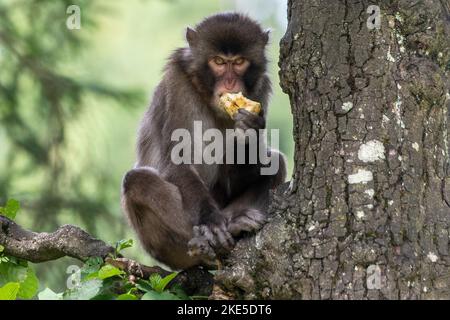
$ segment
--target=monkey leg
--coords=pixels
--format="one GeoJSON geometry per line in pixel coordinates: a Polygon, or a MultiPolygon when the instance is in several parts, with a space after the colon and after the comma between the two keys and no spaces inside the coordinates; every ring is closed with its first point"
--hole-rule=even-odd
{"type": "Polygon", "coordinates": [[[161,177],[156,169],[149,167],[141,167],[129,171],[124,178],[122,190],[122,205],[126,215],[137,234],[145,250],[150,253],[153,257],[174,269],[185,269],[203,262],[201,257],[191,257],[188,253],[188,243],[193,236],[193,226],[189,216],[183,212],[181,195],[178,188],[161,177]]]}
{"type": "Polygon", "coordinates": [[[244,193],[232,201],[223,211],[229,220],[228,226],[228,230],[233,236],[237,236],[242,232],[252,232],[260,229],[267,220],[267,211],[269,204],[269,199],[270,191],[283,183],[286,177],[286,162],[283,154],[275,150],[270,150],[271,155],[279,155],[279,169],[275,175],[261,175],[257,182],[249,187],[244,193]]]}

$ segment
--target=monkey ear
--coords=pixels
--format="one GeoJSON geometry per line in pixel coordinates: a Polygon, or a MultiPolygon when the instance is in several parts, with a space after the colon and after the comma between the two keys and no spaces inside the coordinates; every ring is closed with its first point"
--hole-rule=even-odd
{"type": "Polygon", "coordinates": [[[191,46],[195,45],[197,38],[197,32],[193,29],[189,27],[187,27],[186,34],[186,39],[189,45],[189,46],[193,47],[191,46]]]}
{"type": "Polygon", "coordinates": [[[266,29],[267,30],[264,30],[262,39],[263,39],[264,44],[265,46],[268,42],[270,37],[270,34],[272,30],[270,29],[266,29]]]}

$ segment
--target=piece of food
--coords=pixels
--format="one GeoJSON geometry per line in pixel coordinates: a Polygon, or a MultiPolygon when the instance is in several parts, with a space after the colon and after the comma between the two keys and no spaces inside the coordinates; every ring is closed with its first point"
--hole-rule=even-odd
{"type": "Polygon", "coordinates": [[[243,96],[242,92],[240,92],[235,94],[231,93],[226,93],[221,96],[219,101],[219,105],[229,114],[232,119],[234,119],[234,115],[238,112],[239,109],[243,108],[246,110],[255,114],[259,114],[261,107],[260,103],[251,100],[243,96]]]}

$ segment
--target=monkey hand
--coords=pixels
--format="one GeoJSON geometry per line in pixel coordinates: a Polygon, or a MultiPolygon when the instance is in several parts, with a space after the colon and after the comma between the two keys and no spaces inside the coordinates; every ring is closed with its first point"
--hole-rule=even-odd
{"type": "Polygon", "coordinates": [[[245,130],[250,129],[254,129],[256,130],[265,128],[265,120],[262,116],[248,111],[242,108],[238,110],[238,111],[234,117],[235,123],[235,129],[241,129],[245,131],[245,130]]]}
{"type": "Polygon", "coordinates": [[[251,208],[244,210],[238,214],[233,217],[229,223],[228,227],[228,231],[234,236],[238,236],[242,232],[253,232],[261,229],[263,225],[267,222],[266,214],[259,210],[251,208]]]}
{"type": "Polygon", "coordinates": [[[203,256],[209,259],[215,258],[216,253],[221,253],[229,251],[234,247],[234,240],[232,236],[229,232],[226,224],[225,219],[219,223],[213,223],[198,225],[193,228],[194,237],[189,241],[188,246],[189,250],[188,253],[192,256],[203,256]]]}

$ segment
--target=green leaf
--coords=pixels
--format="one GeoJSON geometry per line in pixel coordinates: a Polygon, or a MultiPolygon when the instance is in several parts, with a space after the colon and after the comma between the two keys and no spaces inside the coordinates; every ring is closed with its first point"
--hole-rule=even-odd
{"type": "Polygon", "coordinates": [[[111,265],[104,265],[98,272],[98,276],[100,279],[104,279],[120,275],[124,274],[125,273],[121,270],[111,265]]]}
{"type": "Polygon", "coordinates": [[[97,279],[99,278],[98,273],[98,272],[99,271],[88,274],[84,276],[83,277],[83,281],[91,280],[93,279],[97,279]]]}
{"type": "Polygon", "coordinates": [[[4,250],[5,249],[4,246],[0,245],[0,252],[1,254],[4,250]]]}
{"type": "Polygon", "coordinates": [[[160,282],[162,281],[162,277],[158,274],[155,273],[151,275],[149,279],[149,282],[153,290],[160,292],[164,291],[162,290],[157,289],[160,287],[160,282]]]}
{"type": "Polygon", "coordinates": [[[10,282],[1,287],[0,290],[0,300],[15,300],[17,296],[20,286],[20,284],[16,282],[10,282]]]}
{"type": "Polygon", "coordinates": [[[138,280],[135,287],[144,292],[148,292],[153,291],[153,289],[149,282],[144,280],[138,280]]]}
{"type": "Polygon", "coordinates": [[[95,279],[87,281],[83,282],[82,281],[80,286],[73,289],[71,289],[65,292],[64,297],[65,299],[70,300],[89,300],[95,297],[100,291],[102,287],[103,282],[104,281],[96,279],[95,279]]]}
{"type": "Polygon", "coordinates": [[[120,292],[126,292],[126,290],[123,286],[125,281],[122,279],[116,277],[113,277],[105,279],[104,278],[101,289],[98,295],[97,295],[92,299],[90,300],[114,300],[117,298],[118,294],[118,290],[120,290],[120,292]],[[123,289],[124,291],[121,290],[123,289]]]}
{"type": "MultiPolygon", "coordinates": [[[[182,300],[192,300],[192,298],[188,295],[185,292],[180,286],[179,284],[175,284],[170,288],[170,292],[174,294],[179,298],[182,300]]],[[[207,296],[204,298],[208,299],[208,296],[207,296]]]]}
{"type": "Polygon", "coordinates": [[[116,300],[138,300],[138,299],[135,295],[127,293],[126,294],[122,294],[117,297],[116,300]]]}
{"type": "Polygon", "coordinates": [[[176,277],[177,273],[175,272],[170,274],[163,278],[158,274],[152,274],[149,279],[149,283],[153,290],[154,290],[160,293],[163,292],[167,285],[176,277]]]}
{"type": "Polygon", "coordinates": [[[16,282],[20,283],[26,280],[28,273],[28,267],[17,265],[11,262],[7,262],[9,263],[1,263],[0,266],[0,286],[5,284],[9,282],[16,282]]]}
{"type": "Polygon", "coordinates": [[[13,220],[14,218],[15,220],[16,215],[20,208],[20,205],[18,201],[14,199],[9,199],[11,200],[8,200],[5,207],[0,207],[0,214],[1,214],[13,220]]]}
{"type": "Polygon", "coordinates": [[[28,267],[26,278],[21,282],[20,283],[20,287],[19,291],[17,295],[20,298],[26,299],[30,299],[34,297],[36,294],[38,290],[39,285],[39,281],[31,267],[28,267]]]}
{"type": "Polygon", "coordinates": [[[33,298],[36,294],[39,286],[39,282],[31,266],[26,266],[18,265],[12,262],[6,262],[2,261],[0,265],[0,285],[10,282],[16,282],[20,284],[20,289],[17,295],[20,298],[25,299],[29,299],[33,298]]]}
{"type": "Polygon", "coordinates": [[[83,279],[91,279],[93,274],[95,274],[95,277],[98,276],[94,273],[97,273],[103,264],[104,263],[102,258],[100,257],[91,257],[86,261],[81,269],[81,274],[83,279]]]}
{"type": "Polygon", "coordinates": [[[158,284],[157,288],[155,288],[153,289],[159,292],[162,292],[170,282],[171,281],[177,276],[177,272],[174,272],[161,279],[161,280],[158,284]]]}
{"type": "Polygon", "coordinates": [[[115,245],[116,250],[116,254],[125,249],[133,246],[133,239],[129,239],[127,240],[123,239],[117,242],[116,243],[116,247],[115,245]]]}
{"type": "Polygon", "coordinates": [[[63,300],[63,293],[56,293],[51,290],[52,289],[46,288],[38,294],[38,299],[41,300],[63,300]]]}
{"type": "Polygon", "coordinates": [[[84,266],[89,267],[97,267],[101,266],[104,262],[102,258],[100,257],[89,257],[84,264],[84,266]]]}
{"type": "Polygon", "coordinates": [[[173,294],[169,292],[165,291],[161,293],[155,291],[151,291],[146,293],[142,296],[141,300],[180,300],[178,297],[173,294]]]}
{"type": "Polygon", "coordinates": [[[15,265],[27,268],[28,266],[28,261],[24,260],[11,256],[9,256],[10,260],[11,263],[15,265]]]}

